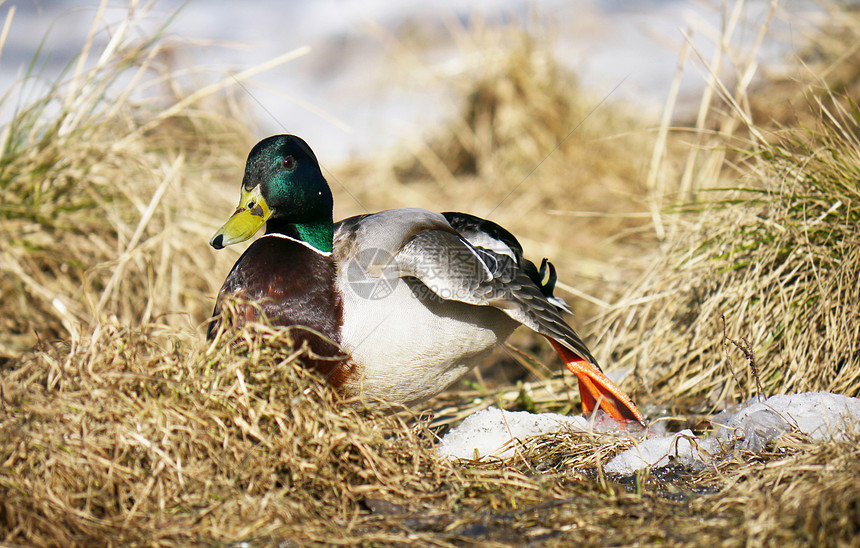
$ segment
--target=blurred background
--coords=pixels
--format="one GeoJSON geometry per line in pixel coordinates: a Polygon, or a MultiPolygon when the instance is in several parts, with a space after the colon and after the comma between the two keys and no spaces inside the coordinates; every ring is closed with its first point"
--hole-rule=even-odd
{"type": "MultiPolygon", "coordinates": [[[[506,47],[504,42],[480,43],[480,28],[517,27],[543,42],[563,66],[574,72],[580,85],[599,99],[630,101],[649,121],[659,118],[677,69],[679,53],[688,37],[696,50],[689,63],[701,67],[696,55],[710,60],[731,6],[714,0],[645,0],[636,2],[589,0],[494,0],[487,2],[445,0],[433,3],[333,0],[314,2],[266,0],[249,5],[226,1],[191,1],[165,0],[154,3],[107,2],[94,42],[97,50],[127,17],[129,4],[144,15],[134,31],[144,37],[170,21],[165,33],[175,42],[172,61],[199,85],[251,68],[294,49],[310,46],[310,51],[299,59],[255,76],[235,91],[238,100],[248,103],[260,136],[282,132],[294,133],[306,138],[323,162],[337,163],[380,146],[390,146],[455,115],[462,99],[454,88],[458,81],[469,80],[506,47]]],[[[18,83],[40,48],[42,53],[28,86],[51,85],[84,44],[100,4],[73,0],[10,0],[0,5],[0,15],[12,9],[16,11],[0,61],[0,90],[18,83]]],[[[822,13],[813,1],[792,0],[780,3],[758,58],[771,72],[780,68],[822,13]]],[[[733,40],[739,51],[751,47],[768,15],[770,1],[746,1],[733,40]]],[[[682,74],[677,114],[690,115],[706,81],[706,70],[691,68],[682,74]]]]}

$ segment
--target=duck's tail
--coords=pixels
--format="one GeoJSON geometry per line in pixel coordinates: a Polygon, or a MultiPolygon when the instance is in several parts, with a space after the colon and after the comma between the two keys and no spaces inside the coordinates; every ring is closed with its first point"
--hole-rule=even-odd
{"type": "Polygon", "coordinates": [[[566,366],[578,379],[580,393],[584,412],[587,416],[598,406],[600,407],[616,420],[636,421],[644,425],[644,418],[628,395],[624,392],[597,367],[564,346],[549,336],[545,336],[563,360],[566,366]]]}

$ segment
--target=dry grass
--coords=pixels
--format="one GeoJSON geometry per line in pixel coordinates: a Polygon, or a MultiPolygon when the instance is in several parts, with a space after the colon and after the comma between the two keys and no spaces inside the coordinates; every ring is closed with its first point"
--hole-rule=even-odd
{"type": "MultiPolygon", "coordinates": [[[[605,477],[600,466],[632,442],[567,432],[526,440],[518,456],[503,462],[451,462],[435,458],[435,437],[465,409],[498,400],[506,406],[566,411],[578,405],[564,381],[535,368],[546,380],[493,393],[456,391],[424,413],[366,408],[339,400],[300,365],[304,354],[293,349],[287,333],[256,324],[207,348],[198,329],[233,256],[209,252],[205,241],[219,221],[209,211],[230,212],[245,153],[253,141],[229,99],[182,94],[180,83],[158,67],[167,45],[160,37],[140,44],[119,35],[104,63],[65,80],[6,127],[0,159],[0,482],[0,542],[11,545],[254,545],[699,545],[730,546],[851,545],[858,535],[857,440],[814,447],[799,439],[783,440],[760,455],[738,455],[703,474],[677,469],[623,479],[605,477]],[[155,95],[144,100],[134,93],[145,80],[155,95]]],[[[809,138],[786,132],[782,143],[758,146],[747,167],[754,197],[716,207],[673,246],[665,267],[652,267],[630,295],[647,299],[626,309],[611,308],[609,345],[618,349],[621,365],[639,358],[640,402],[664,401],[687,384],[685,395],[713,395],[730,376],[722,369],[722,327],[704,312],[725,312],[731,337],[749,336],[769,389],[792,386],[774,364],[820,352],[822,341],[846,360],[808,381],[856,392],[857,352],[830,335],[856,331],[855,247],[832,243],[856,237],[858,163],[851,112],[843,111],[809,138]],[[672,322],[653,319],[666,293],[671,293],[672,322]],[[678,331],[685,329],[692,354],[677,351],[678,331]],[[649,370],[656,348],[666,350],[661,367],[649,370]],[[773,317],[785,320],[780,331],[765,329],[773,317]],[[688,301],[694,287],[712,300],[688,301]],[[760,333],[769,333],[775,342],[764,346],[760,333]]],[[[503,34],[511,50],[487,49],[482,76],[466,88],[464,114],[445,131],[388,160],[346,169],[349,186],[369,209],[407,205],[488,213],[523,237],[530,256],[551,255],[562,268],[582,279],[624,280],[632,269],[613,267],[607,255],[654,241],[639,214],[652,202],[642,181],[642,134],[603,139],[636,127],[613,106],[589,111],[599,101],[583,97],[542,49],[527,39],[503,34]],[[567,237],[570,226],[601,239],[614,231],[637,236],[599,249],[567,237]],[[591,209],[620,214],[593,218],[547,216],[548,212],[591,209]],[[585,122],[527,178],[529,171],[585,117],[585,122]]],[[[725,383],[722,398],[745,396],[753,386],[743,367],[735,367],[741,384],[725,383]]],[[[347,196],[337,196],[339,208],[355,207],[347,196]]]]}
{"type": "Polygon", "coordinates": [[[413,449],[420,441],[397,417],[368,413],[333,401],[332,393],[298,366],[301,353],[281,352],[290,342],[272,330],[243,332],[218,351],[202,349],[200,341],[154,323],[140,330],[102,323],[92,335],[70,349],[41,351],[25,357],[3,372],[3,430],[17,435],[3,437],[3,517],[9,541],[60,545],[87,544],[110,538],[117,543],[212,542],[229,538],[263,537],[285,527],[289,537],[313,540],[321,531],[309,530],[302,535],[303,523],[324,518],[344,526],[354,519],[356,504],[366,497],[398,498],[421,489],[421,470],[438,475],[444,465],[413,449]]]}
{"type": "MultiPolygon", "coordinates": [[[[860,268],[858,217],[860,194],[857,182],[860,171],[860,115],[850,99],[832,96],[826,101],[810,95],[817,114],[817,125],[804,128],[782,127],[774,130],[748,125],[743,130],[747,140],[729,139],[718,154],[723,155],[731,145],[730,163],[709,182],[702,183],[701,201],[679,207],[678,235],[621,299],[621,305],[605,315],[599,328],[617,363],[634,366],[641,387],[659,399],[694,402],[715,408],[752,396],[757,387],[745,356],[723,337],[723,315],[727,325],[728,339],[745,339],[753,349],[764,391],[769,394],[823,389],[849,395],[860,395],[860,294],[856,282],[860,268]]],[[[736,128],[750,121],[749,111],[735,111],[736,128]]],[[[734,98],[732,104],[745,105],[744,98],[734,98]]]]}
{"type": "Polygon", "coordinates": [[[831,444],[807,445],[798,440],[786,440],[759,462],[747,463],[743,466],[732,465],[723,470],[727,483],[717,508],[729,514],[738,513],[742,516],[739,525],[748,545],[771,546],[803,545],[820,546],[856,546],[860,532],[860,514],[858,510],[860,499],[860,485],[856,480],[860,465],[860,454],[856,439],[831,444]]]}
{"type": "MultiPolygon", "coordinates": [[[[858,395],[860,294],[856,282],[860,266],[858,216],[860,197],[855,179],[860,168],[860,150],[849,129],[828,128],[802,139],[795,134],[772,146],[766,144],[753,169],[757,176],[746,189],[728,192],[718,202],[695,208],[696,221],[624,298],[638,303],[615,311],[607,317],[607,341],[615,350],[618,363],[633,363],[643,384],[672,400],[681,397],[702,398],[715,405],[751,396],[755,385],[745,359],[730,345],[730,351],[741,359],[726,361],[721,317],[725,315],[730,339],[746,338],[754,349],[766,393],[823,390],[858,395]]],[[[845,117],[841,123],[856,123],[845,117]]]]}
{"type": "Polygon", "coordinates": [[[300,366],[303,353],[284,351],[291,346],[284,333],[256,325],[209,349],[195,337],[155,323],[139,330],[107,323],[70,347],[54,346],[29,353],[0,370],[0,430],[8,435],[0,436],[0,530],[6,543],[33,545],[209,545],[242,540],[255,546],[324,544],[521,545],[532,540],[539,545],[692,544],[712,542],[722,546],[815,542],[825,545],[851,540],[856,533],[857,474],[860,458],[854,442],[815,447],[788,439],[751,463],[733,460],[702,476],[679,470],[632,478],[633,483],[619,484],[601,475],[599,465],[631,443],[579,434],[555,434],[527,441],[521,455],[505,462],[455,463],[435,458],[435,436],[426,419],[407,412],[384,412],[336,401],[328,389],[300,366]]]}
{"type": "Polygon", "coordinates": [[[856,2],[825,2],[826,15],[812,31],[804,34],[797,56],[797,62],[789,68],[788,73],[772,76],[760,85],[750,97],[751,114],[759,126],[813,127],[820,118],[819,99],[830,109],[834,109],[834,102],[848,107],[848,98],[857,98],[860,94],[860,34],[858,24],[858,7],[856,2]]]}
{"type": "Polygon", "coordinates": [[[134,40],[134,18],[129,26],[116,31],[102,53],[91,52],[89,42],[64,76],[41,97],[24,97],[25,106],[3,130],[0,171],[0,309],[4,310],[1,321],[0,360],[12,358],[39,341],[76,335],[83,326],[115,316],[125,323],[146,323],[164,314],[174,314],[166,321],[174,325],[193,326],[209,314],[212,301],[205,298],[215,284],[213,254],[199,252],[216,220],[209,212],[222,203],[210,188],[220,179],[236,177],[251,139],[238,113],[229,109],[231,103],[224,96],[203,94],[189,103],[182,86],[165,67],[172,47],[167,40],[134,40]]]}

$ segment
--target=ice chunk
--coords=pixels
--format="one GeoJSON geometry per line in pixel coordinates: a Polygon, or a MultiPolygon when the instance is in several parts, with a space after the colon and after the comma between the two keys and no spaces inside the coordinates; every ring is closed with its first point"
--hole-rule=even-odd
{"type": "Polygon", "coordinates": [[[707,440],[698,440],[691,430],[686,429],[672,435],[650,437],[614,457],[604,468],[605,472],[623,475],[629,475],[643,468],[649,467],[658,468],[666,466],[673,460],[687,466],[699,467],[707,463],[715,444],[707,440]]]}
{"type": "Polygon", "coordinates": [[[727,410],[714,417],[711,421],[715,426],[714,435],[725,445],[735,443],[736,447],[755,452],[761,450],[768,443],[788,431],[796,431],[806,435],[815,441],[823,441],[842,437],[848,432],[857,431],[860,420],[860,399],[824,392],[807,392],[797,394],[773,396],[762,402],[752,400],[739,409],[727,410]]]}
{"type": "Polygon", "coordinates": [[[732,419],[727,426],[722,426],[720,422],[711,423],[717,425],[716,438],[722,440],[727,440],[737,448],[753,452],[759,452],[764,449],[767,443],[775,439],[791,429],[790,423],[773,410],[763,408],[756,410],[748,409],[740,412],[738,417],[732,419]]]}
{"type": "Polygon", "coordinates": [[[586,418],[579,416],[570,417],[553,413],[535,414],[527,412],[509,412],[492,406],[488,408],[474,413],[468,417],[457,427],[451,430],[442,438],[438,451],[440,456],[468,459],[493,455],[503,458],[513,456],[517,445],[510,443],[513,439],[522,440],[537,435],[569,429],[589,431],[589,422],[586,418]]]}

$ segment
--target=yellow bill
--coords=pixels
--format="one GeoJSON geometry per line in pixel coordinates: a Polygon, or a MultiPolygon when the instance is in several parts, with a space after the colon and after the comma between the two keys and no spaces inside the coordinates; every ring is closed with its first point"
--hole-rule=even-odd
{"type": "Polygon", "coordinates": [[[253,236],[266,222],[270,218],[272,213],[262,196],[259,185],[248,191],[243,188],[239,204],[236,210],[228,220],[213,236],[210,241],[210,245],[216,249],[221,249],[227,246],[245,241],[253,236]]]}

